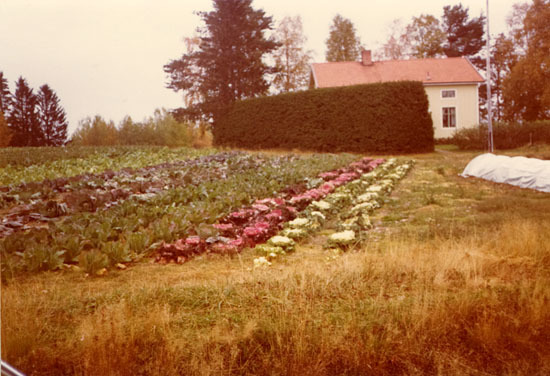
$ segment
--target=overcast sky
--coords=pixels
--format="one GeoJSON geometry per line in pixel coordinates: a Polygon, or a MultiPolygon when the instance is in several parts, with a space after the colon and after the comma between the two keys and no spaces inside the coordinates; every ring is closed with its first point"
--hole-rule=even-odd
{"type": "MultiPolygon", "coordinates": [[[[162,67],[170,60],[180,57],[183,52],[183,38],[192,35],[201,22],[195,11],[208,11],[212,9],[212,0],[0,0],[0,69],[8,79],[12,93],[18,76],[24,76],[35,91],[46,82],[57,94],[67,114],[71,133],[81,119],[98,114],[119,123],[126,114],[138,121],[151,115],[156,108],[175,108],[181,106],[181,96],[165,87],[166,77],[162,67]]],[[[308,42],[307,47],[315,52],[315,62],[324,61],[326,40],[333,17],[338,13],[352,21],[362,42],[367,48],[375,50],[386,40],[392,20],[400,18],[406,25],[414,15],[429,14],[441,18],[444,6],[461,3],[469,9],[470,18],[485,14],[486,0],[275,0],[253,0],[253,7],[262,9],[277,22],[285,16],[301,15],[308,42]]],[[[493,36],[506,30],[506,18],[516,0],[490,0],[490,28],[493,36]]]]}

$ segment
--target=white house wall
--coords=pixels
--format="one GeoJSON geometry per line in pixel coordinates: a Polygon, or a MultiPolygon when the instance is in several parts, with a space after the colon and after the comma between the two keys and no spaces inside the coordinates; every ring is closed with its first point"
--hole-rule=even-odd
{"type": "Polygon", "coordinates": [[[479,124],[479,109],[478,84],[471,84],[469,85],[424,85],[429,101],[429,108],[433,121],[435,138],[443,138],[452,137],[455,131],[462,128],[471,127],[475,126],[479,124]],[[455,107],[456,111],[456,128],[443,128],[443,107],[455,107]],[[442,90],[455,90],[456,94],[454,98],[442,98],[442,90]]]}

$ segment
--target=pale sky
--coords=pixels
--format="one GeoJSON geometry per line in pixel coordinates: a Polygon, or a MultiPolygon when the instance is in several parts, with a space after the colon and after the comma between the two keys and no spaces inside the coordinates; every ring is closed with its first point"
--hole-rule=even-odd
{"type": "MultiPolygon", "coordinates": [[[[212,9],[212,0],[0,0],[0,69],[8,80],[13,94],[16,79],[23,76],[35,91],[46,82],[57,94],[67,114],[70,132],[77,128],[79,121],[85,117],[99,115],[118,124],[128,114],[137,122],[152,115],[156,108],[176,108],[182,105],[181,95],[165,88],[166,78],[163,67],[169,60],[179,58],[184,51],[183,38],[193,35],[196,28],[202,25],[195,11],[208,11],[212,9]]],[[[324,62],[326,40],[333,17],[338,13],[352,21],[362,42],[367,48],[375,50],[388,38],[390,22],[401,18],[406,25],[414,15],[431,14],[440,19],[445,5],[461,4],[469,9],[470,18],[485,14],[485,0],[253,0],[253,8],[262,9],[277,22],[285,16],[301,15],[308,42],[306,47],[315,51],[315,62],[324,62]]],[[[506,18],[517,0],[490,0],[490,27],[492,36],[506,31],[506,18]]]]}

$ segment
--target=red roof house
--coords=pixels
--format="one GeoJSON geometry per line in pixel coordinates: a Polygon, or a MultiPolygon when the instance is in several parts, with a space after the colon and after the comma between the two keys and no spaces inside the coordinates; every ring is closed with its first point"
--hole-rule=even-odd
{"type": "Polygon", "coordinates": [[[479,110],[478,85],[485,81],[468,59],[464,57],[377,61],[372,61],[371,51],[362,51],[362,62],[341,62],[315,63],[311,65],[312,86],[316,88],[322,88],[404,80],[422,81],[429,100],[436,138],[450,137],[456,129],[477,125],[479,121],[479,110]]]}

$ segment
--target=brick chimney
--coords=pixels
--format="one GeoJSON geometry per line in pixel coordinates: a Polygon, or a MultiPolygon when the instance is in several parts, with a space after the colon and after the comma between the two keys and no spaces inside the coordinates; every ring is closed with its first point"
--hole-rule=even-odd
{"type": "Polygon", "coordinates": [[[362,50],[361,57],[362,55],[362,64],[365,66],[369,66],[373,65],[372,58],[371,50],[362,50]]]}

